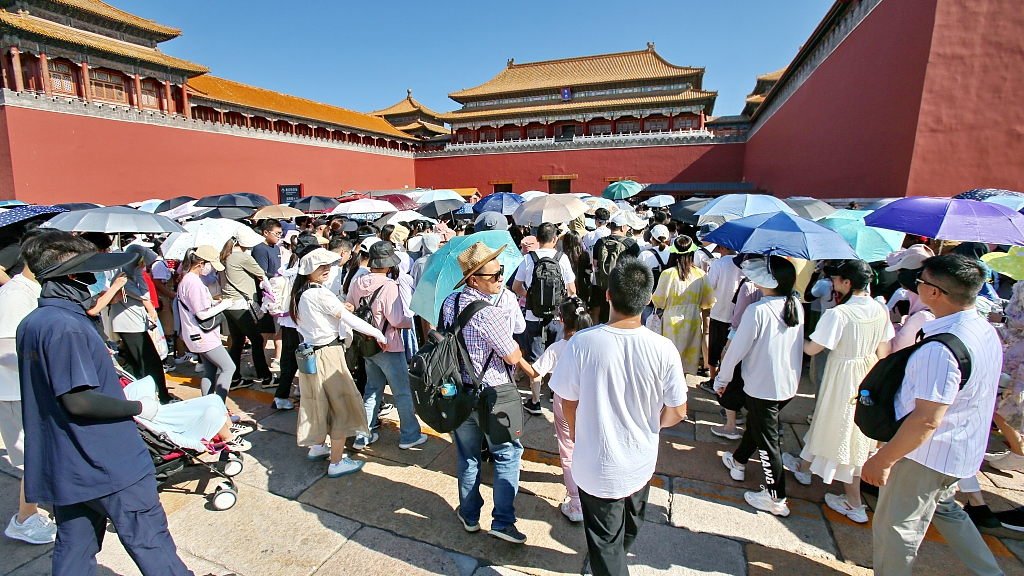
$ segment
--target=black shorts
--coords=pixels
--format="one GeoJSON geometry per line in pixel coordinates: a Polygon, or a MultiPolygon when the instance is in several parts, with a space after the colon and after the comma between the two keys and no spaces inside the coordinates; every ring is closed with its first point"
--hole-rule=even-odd
{"type": "Polygon", "coordinates": [[[712,366],[717,366],[719,362],[724,348],[728,340],[728,336],[731,328],[731,324],[727,322],[722,322],[711,318],[709,328],[708,363],[712,366]]]}

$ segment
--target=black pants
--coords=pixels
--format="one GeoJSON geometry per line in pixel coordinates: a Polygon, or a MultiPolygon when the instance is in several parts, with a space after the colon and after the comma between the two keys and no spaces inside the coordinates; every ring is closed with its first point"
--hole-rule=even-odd
{"type": "Polygon", "coordinates": [[[723,322],[710,318],[709,328],[708,363],[711,366],[718,366],[724,348],[728,341],[728,335],[731,328],[731,324],[727,322],[723,322]]]}
{"type": "Polygon", "coordinates": [[[170,396],[166,384],[163,364],[152,340],[147,331],[137,333],[119,333],[121,340],[121,350],[124,355],[126,369],[137,379],[151,375],[155,381],[160,403],[166,403],[170,401],[170,396]]]}
{"type": "Polygon", "coordinates": [[[282,347],[280,365],[279,383],[275,393],[275,398],[287,399],[289,397],[292,383],[297,371],[297,362],[295,354],[300,343],[300,339],[297,329],[288,327],[282,326],[282,347]]]}
{"type": "Polygon", "coordinates": [[[236,367],[232,380],[237,381],[241,379],[241,357],[246,337],[250,341],[253,363],[259,380],[271,378],[272,374],[266,360],[263,337],[261,331],[249,310],[228,310],[224,312],[231,337],[231,344],[229,354],[236,367]]]}
{"type": "Polygon", "coordinates": [[[739,446],[734,453],[734,460],[741,465],[747,463],[756,450],[764,470],[764,485],[773,498],[781,499],[786,497],[785,478],[781,456],[781,439],[779,435],[779,414],[790,400],[779,401],[758,399],[748,396],[746,400],[746,428],[739,446]]]}
{"type": "Polygon", "coordinates": [[[96,576],[96,555],[100,550],[105,535],[108,518],[114,526],[119,539],[142,573],[147,576],[193,576],[177,555],[176,547],[167,527],[167,519],[158,496],[155,476],[151,473],[136,483],[108,496],[76,504],[54,506],[54,512],[58,527],[57,536],[52,555],[52,573],[56,576],[96,576]]]}
{"type": "Polygon", "coordinates": [[[643,489],[627,497],[618,499],[603,499],[588,494],[581,488],[579,493],[584,519],[584,528],[588,546],[590,563],[594,576],[630,576],[627,564],[627,555],[643,524],[650,486],[649,482],[643,489]]]}

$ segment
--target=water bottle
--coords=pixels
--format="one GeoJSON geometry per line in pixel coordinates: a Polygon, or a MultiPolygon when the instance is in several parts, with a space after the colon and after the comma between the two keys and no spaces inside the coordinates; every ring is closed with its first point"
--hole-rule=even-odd
{"type": "Polygon", "coordinates": [[[315,352],[312,346],[307,343],[301,343],[295,352],[298,371],[304,374],[317,374],[317,368],[315,352]]]}
{"type": "Polygon", "coordinates": [[[454,397],[457,393],[457,389],[455,385],[451,382],[447,382],[441,386],[441,393],[443,397],[448,398],[454,397]]]}
{"type": "Polygon", "coordinates": [[[868,390],[861,390],[859,400],[860,404],[867,406],[871,406],[874,405],[874,401],[872,399],[868,390]]]}

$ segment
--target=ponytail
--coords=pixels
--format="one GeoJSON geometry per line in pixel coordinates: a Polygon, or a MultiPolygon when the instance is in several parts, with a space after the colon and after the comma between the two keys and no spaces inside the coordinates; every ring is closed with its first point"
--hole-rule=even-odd
{"type": "Polygon", "coordinates": [[[565,331],[574,333],[589,328],[593,326],[593,320],[584,302],[579,296],[574,295],[565,298],[560,306],[559,311],[563,326],[565,331]]]}
{"type": "Polygon", "coordinates": [[[771,256],[769,263],[771,274],[779,284],[774,290],[776,294],[786,297],[782,317],[783,322],[789,327],[795,327],[800,324],[800,317],[799,310],[801,306],[799,300],[800,294],[794,290],[796,278],[796,270],[793,264],[784,257],[776,256],[771,256]]]}

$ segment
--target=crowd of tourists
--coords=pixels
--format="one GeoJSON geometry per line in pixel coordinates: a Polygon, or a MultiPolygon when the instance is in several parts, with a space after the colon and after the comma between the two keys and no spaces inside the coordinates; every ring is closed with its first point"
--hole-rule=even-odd
{"type": "Polygon", "coordinates": [[[930,522],[976,575],[1002,574],[976,526],[1024,530],[1024,511],[991,512],[975,479],[984,460],[996,470],[1024,470],[1024,293],[1011,279],[991,272],[980,257],[996,246],[910,237],[884,261],[818,261],[740,253],[708,241],[717,224],[694,226],[673,220],[667,211],[640,206],[526,228],[493,211],[463,222],[414,220],[382,225],[339,217],[266,218],[241,227],[222,245],[193,245],[179,261],[162,256],[163,236],[114,237],[26,226],[0,267],[0,431],[12,462],[25,469],[19,512],[7,523],[6,536],[35,544],[54,542],[54,574],[92,573],[108,518],[144,574],[190,574],[177,556],[159,500],[151,457],[137,425],[166,433],[199,451],[233,453],[252,448],[242,436],[255,429],[225,403],[233,389],[255,386],[274,391],[273,407],[297,412],[296,442],[334,478],[359,472],[365,462],[354,455],[380,440],[381,418],[394,409],[399,417],[398,449],[411,450],[429,440],[417,416],[409,363],[437,348],[432,336],[457,330],[464,352],[457,370],[466,389],[479,386],[479,400],[450,431],[458,453],[459,506],[451,518],[469,532],[480,531],[482,469],[493,466],[492,537],[518,545],[528,540],[515,526],[524,415],[551,411],[567,496],[559,508],[567,521],[583,524],[594,575],[628,575],[627,555],[642,526],[662,430],[687,418],[687,375],[699,376],[698,389],[718,400],[725,422],[711,432],[735,444],[722,454],[723,482],[745,480],[751,457],[762,464],[763,489],[745,493],[746,503],[760,511],[787,517],[787,480],[843,485],[824,496],[828,507],[860,524],[870,520],[862,493],[877,494],[873,526],[875,572],[908,575],[930,522]],[[472,240],[454,256],[460,279],[433,319],[418,316],[411,305],[435,254],[455,237],[504,230],[523,258],[515,270],[505,268],[499,256],[510,248],[472,240]],[[886,443],[870,439],[855,422],[862,381],[882,359],[903,352],[901,384],[893,402],[899,431],[886,443]],[[783,412],[800,388],[806,370],[817,402],[798,454],[782,450],[783,412]],[[164,373],[185,372],[195,365],[202,397],[183,401],[170,393],[164,373]],[[993,421],[1010,450],[986,455],[993,421]],[[146,379],[148,392],[130,401],[122,387],[146,379]],[[967,495],[965,507],[953,500],[957,488],[967,495]],[[53,518],[32,503],[53,504],[53,518]]]}

